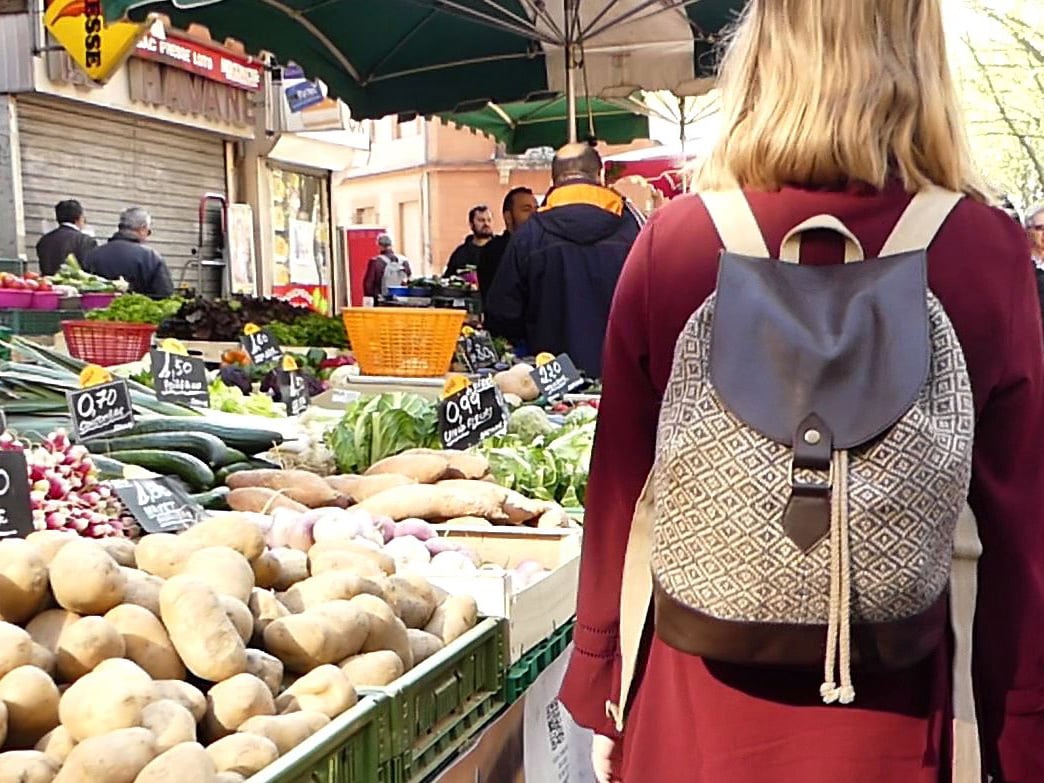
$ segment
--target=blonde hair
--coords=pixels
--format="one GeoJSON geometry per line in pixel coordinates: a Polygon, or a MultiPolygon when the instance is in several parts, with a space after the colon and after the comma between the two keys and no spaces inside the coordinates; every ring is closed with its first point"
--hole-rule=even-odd
{"type": "Polygon", "coordinates": [[[949,67],[939,0],[753,0],[733,35],[723,62],[721,77],[723,124],[722,135],[698,176],[699,189],[722,189],[735,184],[761,190],[775,190],[783,186],[843,187],[852,182],[864,182],[879,188],[897,176],[911,193],[931,184],[983,198],[984,192],[973,169],[949,67]]]}

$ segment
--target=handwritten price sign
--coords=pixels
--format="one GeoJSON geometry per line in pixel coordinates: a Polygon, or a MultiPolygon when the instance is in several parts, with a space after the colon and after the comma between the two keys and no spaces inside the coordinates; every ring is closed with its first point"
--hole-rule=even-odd
{"type": "Polygon", "coordinates": [[[210,400],[204,360],[194,357],[185,356],[161,350],[153,350],[150,355],[154,374],[156,397],[161,400],[194,407],[209,408],[210,400]]]}
{"type": "Polygon", "coordinates": [[[449,449],[466,449],[476,445],[487,438],[507,433],[508,423],[502,394],[491,378],[483,378],[443,399],[439,409],[439,432],[443,447],[449,449]]]}
{"type": "Polygon", "coordinates": [[[531,376],[540,390],[543,397],[549,400],[557,399],[583,384],[583,380],[578,370],[568,355],[563,353],[552,360],[539,365],[531,372],[531,376]]]}
{"type": "Polygon", "coordinates": [[[109,383],[67,392],[66,395],[76,437],[80,441],[107,436],[132,429],[134,425],[134,418],[129,389],[125,380],[119,380],[109,383]]]}

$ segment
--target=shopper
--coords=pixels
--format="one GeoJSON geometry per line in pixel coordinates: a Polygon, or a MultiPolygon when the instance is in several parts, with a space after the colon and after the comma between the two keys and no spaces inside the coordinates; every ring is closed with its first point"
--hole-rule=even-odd
{"type": "Polygon", "coordinates": [[[492,211],[485,205],[478,205],[469,210],[468,219],[471,232],[465,239],[452,253],[445,269],[444,276],[449,277],[460,276],[469,270],[477,269],[481,253],[484,247],[488,245],[494,236],[492,211]]]}
{"type": "Polygon", "coordinates": [[[595,379],[601,375],[603,339],[612,298],[625,258],[638,233],[638,224],[621,195],[602,184],[602,161],[595,148],[585,143],[567,145],[558,151],[552,163],[553,187],[543,207],[519,229],[507,248],[486,301],[485,316],[489,329],[517,344],[523,342],[529,352],[568,353],[576,366],[595,379]]]}
{"type": "MultiPolygon", "coordinates": [[[[699,178],[700,195],[678,198],[655,213],[637,241],[618,285],[606,336],[604,388],[587,495],[574,648],[560,697],[578,722],[597,731],[594,762],[601,780],[668,783],[959,783],[1044,781],[1044,447],[1044,360],[1040,315],[1024,238],[1008,216],[986,204],[970,162],[947,58],[940,0],[752,0],[740,23],[721,70],[723,133],[699,178]],[[875,625],[845,625],[878,597],[858,587],[874,566],[887,595],[919,581],[905,568],[946,563],[951,547],[943,520],[918,516],[942,501],[964,503],[961,475],[896,441],[907,430],[970,463],[970,499],[982,545],[974,635],[975,700],[965,691],[955,707],[950,691],[969,658],[954,659],[945,621],[945,580],[935,616],[907,629],[933,635],[933,645],[878,648],[879,657],[909,654],[915,663],[876,670],[848,658],[834,671],[851,671],[850,691],[815,656],[847,649],[872,657],[875,625]],[[909,411],[910,398],[927,419],[904,419],[848,455],[862,475],[846,469],[787,480],[798,454],[732,413],[742,395],[744,417],[764,423],[808,411],[800,399],[792,412],[776,404],[836,381],[850,390],[849,402],[818,414],[879,427],[886,385],[904,383],[917,373],[856,373],[881,357],[928,350],[923,319],[911,338],[886,345],[878,339],[929,302],[935,362],[911,365],[954,383],[932,392],[962,408],[922,407],[937,398],[908,396],[896,410],[909,411]],[[843,277],[862,286],[873,275],[879,311],[840,292],[809,312],[825,276],[776,262],[722,255],[725,238],[763,247],[747,254],[781,256],[784,235],[804,221],[823,214],[842,220],[872,260],[843,277]],[[919,191],[953,208],[927,250],[927,284],[946,314],[925,294],[923,275],[883,295],[877,277],[901,265],[878,258],[912,198],[919,191]],[[825,606],[828,581],[832,623],[767,626],[721,623],[696,609],[681,612],[673,591],[679,574],[756,614],[789,586],[793,612],[825,606]],[[637,518],[655,526],[651,569],[634,568],[620,591],[634,508],[651,469],[657,478],[637,518]],[[899,536],[870,564],[842,545],[903,528],[913,519],[946,537],[933,552],[899,536]],[[731,654],[740,663],[680,651],[683,646],[727,644],[760,630],[761,640],[731,654]],[[832,533],[807,551],[792,538],[819,525],[823,500],[840,502],[826,510],[832,533]],[[629,700],[621,705],[623,652],[639,649],[629,700]],[[788,360],[804,334],[823,350],[802,367],[788,360]],[[937,493],[923,484],[914,495],[888,494],[887,486],[907,488],[939,468],[937,493]],[[696,561],[724,543],[728,558],[705,572],[696,561]],[[806,314],[811,327],[802,333],[765,328],[806,314]],[[872,457],[894,470],[876,489],[866,482],[880,478],[872,457]],[[688,410],[678,405],[695,384],[705,392],[688,410]],[[643,640],[646,589],[657,597],[643,640]],[[785,667],[772,661],[803,654],[813,663],[785,667]],[[815,640],[808,648],[787,640],[788,630],[815,640]],[[621,596],[629,600],[625,638],[621,640],[621,596]],[[929,185],[967,194],[957,204],[929,185]],[[765,286],[738,291],[732,282],[756,279],[765,286]],[[703,524],[676,536],[677,525],[698,518],[703,524]],[[923,430],[935,416],[955,429],[923,430]],[[760,521],[761,538],[745,536],[746,525],[760,521]],[[758,576],[776,559],[778,580],[758,576]],[[770,444],[779,461],[762,473],[770,444]],[[848,356],[852,366],[830,363],[831,354],[848,356]],[[781,280],[793,282],[792,297],[781,295],[781,280]],[[981,736],[981,775],[973,742],[981,736]],[[722,291],[739,306],[723,310],[722,291]],[[707,328],[725,343],[710,343],[707,328]]],[[[803,235],[801,264],[824,265],[863,255],[831,229],[803,235]]],[[[840,463],[828,423],[793,435],[807,464],[840,463]]],[[[931,221],[918,218],[899,233],[929,231],[931,221]]],[[[913,249],[901,267],[923,264],[923,251],[913,249]]],[[[636,544],[632,564],[650,554],[636,544]]]]}
{"type": "Polygon", "coordinates": [[[1031,210],[1026,219],[1026,230],[1030,241],[1032,260],[1033,258],[1039,296],[1041,303],[1042,320],[1044,320],[1044,205],[1039,205],[1031,210]]]}
{"type": "Polygon", "coordinates": [[[518,231],[521,227],[538,209],[537,201],[531,189],[527,187],[516,187],[508,192],[503,201],[502,209],[505,231],[491,240],[481,251],[477,270],[480,294],[484,303],[513,233],[518,231]]]}
{"type": "Polygon", "coordinates": [[[377,239],[379,251],[368,263],[364,278],[364,296],[376,299],[380,296],[388,296],[389,288],[405,286],[411,276],[410,266],[407,259],[395,253],[391,236],[382,233],[377,239]]]}
{"type": "Polygon", "coordinates": [[[97,246],[97,240],[85,233],[86,219],[83,208],[78,201],[70,199],[58,202],[55,207],[55,215],[58,226],[43,236],[35,245],[41,273],[45,275],[54,275],[70,255],[74,256],[79,264],[83,264],[89,252],[97,246]]]}
{"type": "Polygon", "coordinates": [[[128,282],[132,293],[142,294],[157,299],[173,296],[174,289],[170,273],[165,261],[157,251],[146,244],[152,233],[151,215],[144,208],[132,207],[121,212],[117,231],[106,244],[99,246],[88,254],[85,264],[88,271],[111,280],[122,278],[128,282]]]}

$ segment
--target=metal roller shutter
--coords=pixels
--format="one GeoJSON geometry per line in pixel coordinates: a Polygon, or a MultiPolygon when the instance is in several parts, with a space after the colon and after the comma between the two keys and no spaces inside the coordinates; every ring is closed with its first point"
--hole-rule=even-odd
{"type": "MultiPolygon", "coordinates": [[[[27,250],[30,259],[35,259],[34,246],[41,235],[54,227],[54,205],[63,198],[79,199],[100,242],[115,232],[120,211],[130,206],[144,206],[153,216],[152,246],[166,259],[176,286],[198,243],[199,203],[204,193],[225,193],[224,141],[217,135],[112,111],[108,112],[73,102],[19,98],[17,106],[19,126],[27,250]]],[[[185,279],[192,286],[196,279],[194,269],[185,279]]]]}

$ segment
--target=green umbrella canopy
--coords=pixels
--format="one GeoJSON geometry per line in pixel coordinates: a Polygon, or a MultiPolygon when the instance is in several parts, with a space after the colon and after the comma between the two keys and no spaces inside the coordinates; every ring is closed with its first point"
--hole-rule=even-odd
{"type": "Polygon", "coordinates": [[[716,37],[736,16],[747,0],[216,0],[212,2],[133,0],[101,0],[106,19],[143,18],[150,12],[164,13],[182,28],[195,21],[207,26],[218,41],[229,36],[242,41],[251,52],[270,51],[280,63],[297,62],[311,78],[324,80],[331,94],[344,100],[358,119],[410,112],[426,115],[453,111],[462,103],[480,99],[505,104],[540,92],[564,93],[573,86],[566,77],[566,54],[573,64],[578,94],[623,97],[639,89],[668,89],[686,95],[707,89],[706,78],[714,73],[716,37]]]}
{"type": "MultiPolygon", "coordinates": [[[[457,112],[439,115],[444,120],[484,132],[504,144],[508,153],[519,154],[536,147],[559,147],[568,140],[568,109],[565,97],[560,95],[540,99],[499,104],[486,102],[475,107],[461,106],[457,112]]],[[[577,137],[582,138],[588,135],[593,120],[595,138],[611,144],[624,144],[649,135],[649,117],[618,102],[594,98],[579,98],[576,103],[577,119],[577,137]]]]}

